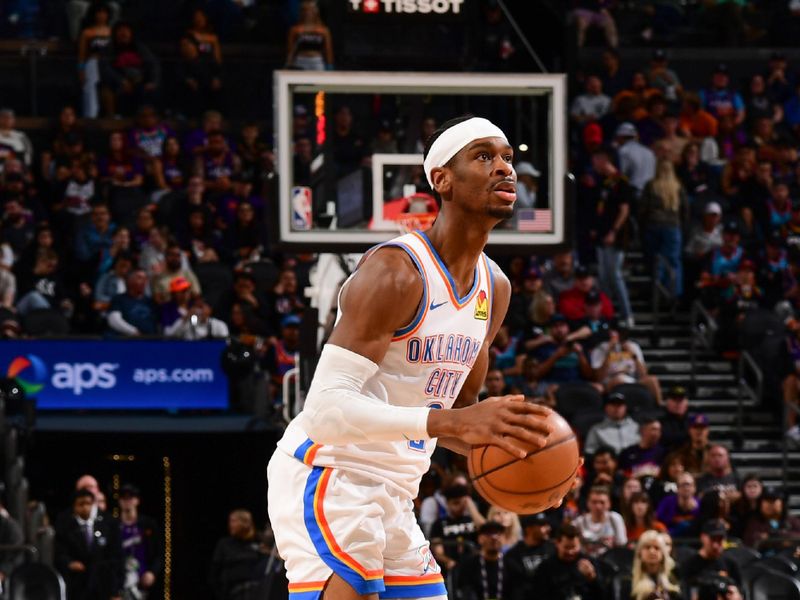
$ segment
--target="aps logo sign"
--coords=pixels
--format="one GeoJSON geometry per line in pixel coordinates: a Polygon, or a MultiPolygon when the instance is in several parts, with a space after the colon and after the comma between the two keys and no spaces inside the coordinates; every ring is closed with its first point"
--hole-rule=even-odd
{"type": "Polygon", "coordinates": [[[6,373],[6,377],[14,379],[27,395],[33,395],[42,390],[46,382],[47,374],[47,370],[43,361],[38,357],[32,354],[28,354],[23,356],[18,356],[13,359],[9,365],[6,373]]]}

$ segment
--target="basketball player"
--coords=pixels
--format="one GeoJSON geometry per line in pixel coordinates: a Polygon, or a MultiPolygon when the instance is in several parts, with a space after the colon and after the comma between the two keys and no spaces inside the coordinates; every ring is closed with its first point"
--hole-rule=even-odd
{"type": "Polygon", "coordinates": [[[527,455],[524,446],[544,447],[550,429],[544,422],[550,409],[522,401],[523,396],[507,396],[476,402],[487,370],[489,346],[505,317],[510,297],[510,282],[483,251],[492,227],[513,215],[516,175],[512,165],[513,151],[502,131],[486,119],[465,117],[448,121],[428,139],[423,167],[430,184],[442,198],[441,211],[430,231],[408,233],[369,251],[341,290],[338,322],[322,352],[303,410],[289,425],[269,465],[269,514],[279,552],[285,560],[291,600],[376,600],[380,598],[446,599],[441,572],[415,519],[412,504],[436,443],[466,455],[472,445],[494,444],[521,458],[527,455]]]}

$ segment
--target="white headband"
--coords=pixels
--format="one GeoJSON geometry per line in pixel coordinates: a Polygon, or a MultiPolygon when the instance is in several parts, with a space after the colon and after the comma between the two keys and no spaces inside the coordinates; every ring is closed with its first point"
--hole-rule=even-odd
{"type": "Polygon", "coordinates": [[[452,157],[468,144],[474,140],[489,137],[499,137],[507,142],[506,136],[502,130],[487,119],[474,117],[453,126],[444,131],[433,143],[423,164],[426,177],[432,189],[433,183],[431,177],[431,172],[433,168],[444,166],[452,157]]]}

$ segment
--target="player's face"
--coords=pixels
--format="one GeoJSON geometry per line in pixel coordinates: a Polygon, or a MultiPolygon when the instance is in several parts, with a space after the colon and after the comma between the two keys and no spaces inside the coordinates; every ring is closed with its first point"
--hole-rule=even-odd
{"type": "Polygon", "coordinates": [[[476,140],[470,143],[455,156],[450,171],[442,190],[446,195],[449,187],[450,195],[465,211],[490,216],[496,219],[507,219],[513,215],[513,208],[516,197],[516,174],[512,165],[513,157],[513,148],[501,138],[491,137],[476,140]]]}

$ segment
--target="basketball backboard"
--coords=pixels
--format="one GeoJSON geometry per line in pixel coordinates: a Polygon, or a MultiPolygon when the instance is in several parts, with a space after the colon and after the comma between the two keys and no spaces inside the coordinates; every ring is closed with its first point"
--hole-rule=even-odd
{"type": "Polygon", "coordinates": [[[528,187],[537,189],[527,204],[519,202],[513,218],[499,225],[489,238],[490,248],[559,247],[568,241],[567,219],[566,84],[564,75],[519,74],[278,71],[274,75],[276,110],[275,128],[279,171],[279,227],[281,243],[289,248],[316,251],[360,251],[412,228],[426,228],[434,220],[437,209],[421,168],[424,137],[444,121],[465,114],[487,117],[502,128],[515,150],[515,163],[524,160],[540,175],[527,179],[528,187]]]}

